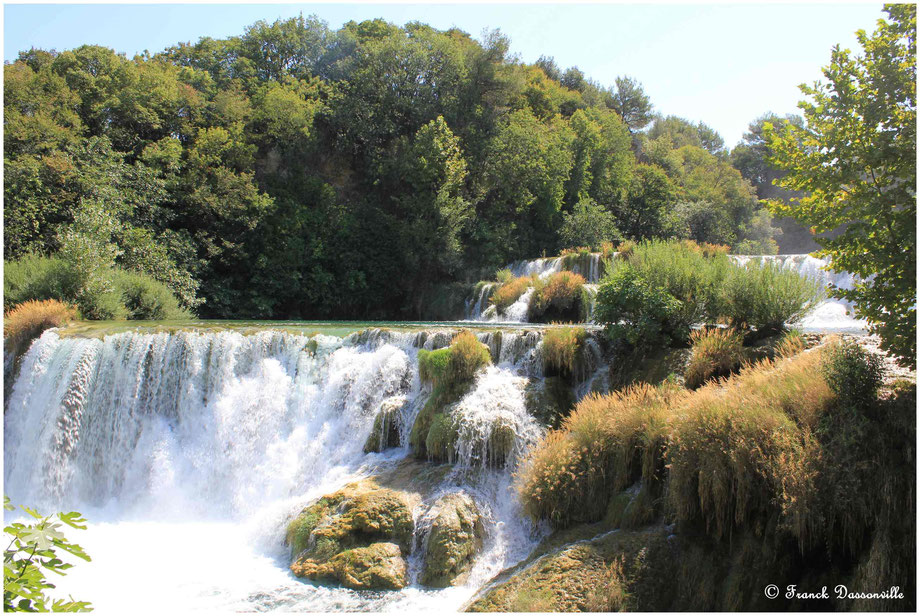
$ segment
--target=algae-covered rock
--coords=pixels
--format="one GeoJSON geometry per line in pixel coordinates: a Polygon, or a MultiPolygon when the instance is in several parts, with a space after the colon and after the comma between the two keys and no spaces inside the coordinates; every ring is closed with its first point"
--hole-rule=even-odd
{"type": "Polygon", "coordinates": [[[364,453],[380,452],[390,447],[397,447],[401,445],[400,436],[401,410],[406,402],[405,396],[395,396],[384,401],[377,413],[372,430],[364,446],[364,453]]]}
{"type": "Polygon", "coordinates": [[[446,587],[461,581],[470,568],[474,556],[481,549],[484,533],[479,511],[472,499],[464,493],[453,493],[438,499],[432,509],[434,517],[431,523],[425,554],[424,567],[420,580],[422,584],[434,587],[446,587]]]}
{"type": "Polygon", "coordinates": [[[291,570],[295,575],[319,581],[336,582],[348,588],[359,590],[398,590],[408,585],[407,565],[399,546],[393,543],[380,542],[364,547],[349,549],[337,554],[325,562],[318,562],[311,560],[300,560],[291,565],[291,570]]]}
{"type": "Polygon", "coordinates": [[[409,554],[414,527],[410,504],[406,494],[382,487],[372,480],[365,480],[347,486],[338,492],[323,497],[316,503],[304,509],[288,526],[287,540],[292,549],[291,571],[297,576],[320,581],[335,581],[353,588],[402,588],[405,584],[405,563],[402,556],[409,554]]]}

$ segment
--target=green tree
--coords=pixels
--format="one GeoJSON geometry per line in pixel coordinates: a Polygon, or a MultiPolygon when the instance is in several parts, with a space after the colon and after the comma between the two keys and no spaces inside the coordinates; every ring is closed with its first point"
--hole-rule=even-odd
{"type": "Polygon", "coordinates": [[[601,243],[609,241],[613,242],[623,238],[616,226],[613,214],[606,210],[589,197],[584,197],[576,204],[572,212],[563,215],[563,222],[559,232],[561,243],[564,248],[572,248],[585,246],[595,249],[600,249],[601,243]]]}
{"type": "MultiPolygon", "coordinates": [[[[48,572],[62,575],[74,565],[61,561],[57,551],[62,550],[86,561],[92,560],[80,546],[69,541],[60,530],[62,524],[75,529],[85,529],[85,519],[75,512],[57,514],[53,516],[43,516],[28,507],[20,507],[24,512],[39,521],[33,524],[14,522],[4,528],[4,534],[9,543],[4,552],[4,612],[38,612],[42,611],[65,612],[92,611],[90,602],[49,598],[45,592],[56,587],[45,578],[48,572]]],[[[11,511],[16,509],[5,495],[4,510],[11,511]]]]}
{"type": "Polygon", "coordinates": [[[906,364],[913,365],[916,356],[916,5],[885,5],[890,20],[880,20],[872,36],[861,30],[856,34],[864,53],[856,55],[834,46],[830,64],[822,70],[826,80],[799,87],[809,99],[800,103],[806,126],[765,127],[774,163],[789,173],[779,181],[782,187],[807,193],[792,202],[772,201],[770,206],[778,215],[791,215],[820,232],[842,230],[835,238],[818,238],[822,254],[830,258],[830,267],[836,271],[847,271],[862,277],[852,290],[835,289],[834,294],[855,303],[857,313],[868,320],[871,330],[879,334],[884,347],[906,364]]]}
{"type": "Polygon", "coordinates": [[[649,98],[638,81],[629,77],[616,77],[616,89],[612,93],[612,107],[620,116],[631,132],[636,132],[646,127],[652,119],[652,106],[649,98]]]}

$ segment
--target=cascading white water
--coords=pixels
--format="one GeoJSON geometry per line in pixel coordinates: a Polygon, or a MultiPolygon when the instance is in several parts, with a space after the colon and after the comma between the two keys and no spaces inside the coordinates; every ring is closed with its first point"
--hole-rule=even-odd
{"type": "Polygon", "coordinates": [[[372,455],[362,452],[379,406],[399,401],[408,426],[424,401],[417,375],[417,347],[437,348],[450,342],[450,332],[394,332],[375,330],[343,338],[319,335],[308,337],[267,330],[248,336],[235,332],[123,333],[96,339],[60,336],[51,329],[26,353],[5,414],[4,488],[13,501],[48,511],[79,510],[92,522],[89,530],[71,533],[93,557],[93,563],[81,563],[59,585],[59,591],[113,610],[194,608],[248,610],[327,610],[456,609],[492,575],[526,557],[538,539],[510,492],[513,461],[501,468],[482,468],[471,453],[489,447],[475,440],[491,436],[479,428],[493,420],[511,428],[516,457],[539,436],[539,428],[523,407],[523,387],[533,354],[520,347],[539,342],[532,333],[512,334],[495,352],[520,357],[520,362],[491,367],[461,404],[464,423],[455,472],[445,479],[445,486],[461,484],[474,496],[488,524],[486,544],[464,586],[436,591],[413,586],[398,592],[372,593],[310,585],[294,578],[287,571],[288,552],[282,541],[286,521],[308,502],[353,480],[391,466],[410,453],[403,447],[372,455]]]}
{"type": "MultiPolygon", "coordinates": [[[[825,269],[828,263],[827,259],[820,259],[807,254],[782,255],[751,256],[731,255],[732,260],[741,265],[754,261],[764,263],[773,263],[785,269],[792,270],[803,276],[818,281],[823,287],[834,287],[842,289],[852,289],[858,278],[849,272],[835,272],[825,269]]],[[[829,298],[823,301],[804,317],[798,326],[806,330],[858,331],[866,329],[867,323],[855,316],[852,304],[840,299],[829,298]]]]}

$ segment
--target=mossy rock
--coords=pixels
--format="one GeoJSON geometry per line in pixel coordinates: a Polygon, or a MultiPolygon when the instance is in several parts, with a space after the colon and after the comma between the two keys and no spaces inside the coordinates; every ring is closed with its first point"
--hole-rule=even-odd
{"type": "Polygon", "coordinates": [[[672,375],[680,377],[684,375],[692,354],[691,348],[667,348],[657,350],[642,356],[630,355],[621,357],[612,363],[610,369],[610,388],[623,388],[631,384],[639,383],[658,384],[666,380],[672,375]]]}
{"type": "Polygon", "coordinates": [[[324,562],[318,562],[307,559],[292,564],[291,569],[296,576],[318,581],[335,582],[347,588],[358,590],[398,590],[408,586],[408,568],[399,546],[393,543],[379,542],[368,546],[349,549],[341,552],[324,562]]]}
{"type": "Polygon", "coordinates": [[[479,511],[474,502],[468,495],[461,493],[452,493],[438,499],[432,509],[438,511],[431,524],[425,553],[424,566],[420,580],[423,585],[435,587],[445,587],[462,582],[472,564],[474,556],[482,549],[484,531],[479,511]]]}
{"type": "Polygon", "coordinates": [[[576,402],[574,393],[570,384],[564,379],[560,377],[548,377],[542,380],[534,380],[529,383],[525,391],[525,403],[529,414],[545,426],[556,429],[574,407],[576,402]]]}
{"type": "Polygon", "coordinates": [[[673,582],[664,567],[670,566],[674,551],[666,538],[668,534],[663,526],[639,531],[609,531],[589,540],[567,544],[550,551],[520,567],[505,580],[492,586],[485,594],[474,600],[467,610],[472,612],[491,611],[592,611],[599,612],[661,609],[671,605],[673,594],[667,587],[673,582]]]}
{"type": "Polygon", "coordinates": [[[390,447],[397,447],[401,445],[400,430],[400,425],[402,421],[401,410],[406,401],[405,397],[399,396],[384,401],[376,415],[372,430],[364,446],[364,453],[380,452],[390,447]]]}
{"type": "Polygon", "coordinates": [[[432,422],[425,440],[425,448],[429,460],[443,462],[453,461],[458,434],[456,422],[450,413],[438,413],[433,417],[432,422]]]}
{"type": "Polygon", "coordinates": [[[648,524],[658,516],[654,501],[647,487],[641,487],[637,486],[614,495],[610,499],[604,521],[605,525],[611,528],[635,529],[648,524]]]}
{"type": "Polygon", "coordinates": [[[404,573],[397,575],[400,565],[393,561],[390,548],[386,548],[387,556],[383,558],[380,546],[394,546],[399,558],[409,553],[414,526],[410,503],[406,494],[380,486],[372,479],[347,485],[340,491],[324,497],[301,512],[288,526],[287,541],[292,550],[291,571],[297,576],[315,580],[336,581],[353,588],[369,588],[368,584],[379,584],[374,588],[400,588],[405,585],[405,562],[401,566],[404,573]],[[377,551],[361,551],[377,545],[377,551]]]}

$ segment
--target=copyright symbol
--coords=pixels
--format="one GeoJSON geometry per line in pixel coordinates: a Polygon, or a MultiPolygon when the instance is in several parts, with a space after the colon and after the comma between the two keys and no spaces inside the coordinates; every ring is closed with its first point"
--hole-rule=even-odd
{"type": "Polygon", "coordinates": [[[770,599],[774,599],[778,597],[780,591],[779,590],[778,586],[774,584],[769,584],[771,585],[766,586],[764,590],[765,596],[770,599]]]}

